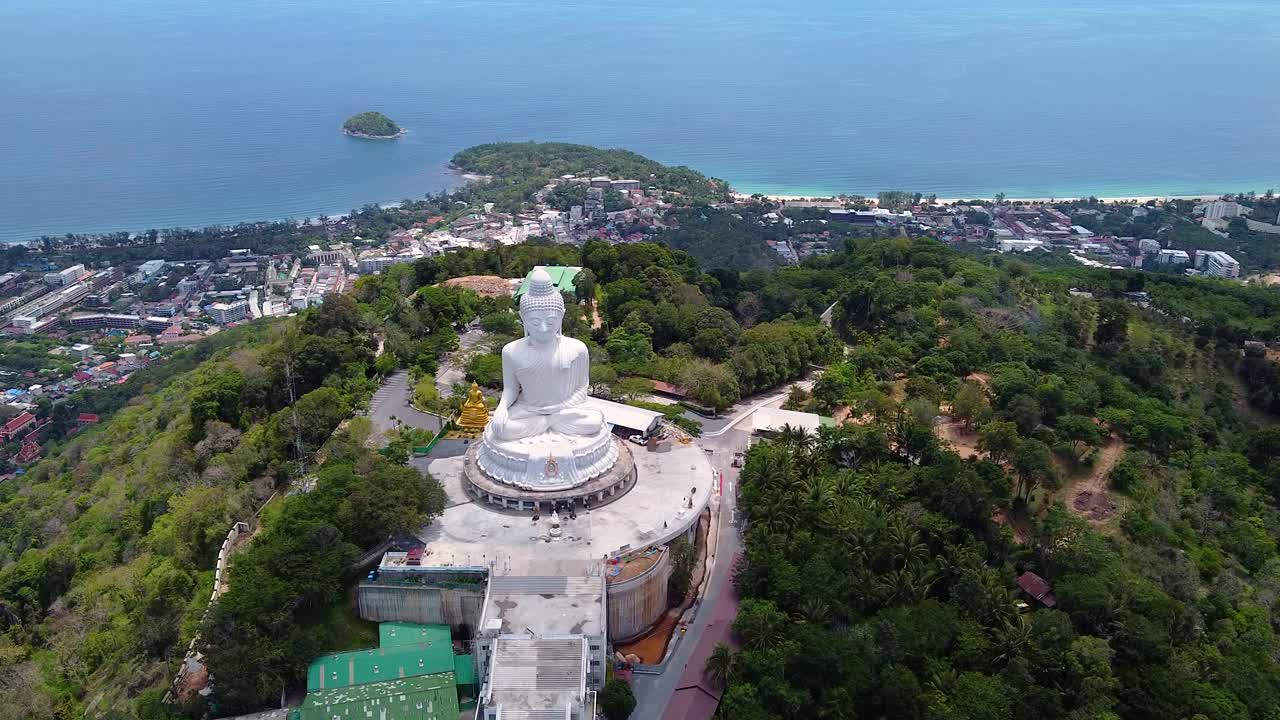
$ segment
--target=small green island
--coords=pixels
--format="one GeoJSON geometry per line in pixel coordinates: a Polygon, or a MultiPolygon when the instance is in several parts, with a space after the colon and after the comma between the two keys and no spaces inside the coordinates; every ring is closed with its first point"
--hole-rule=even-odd
{"type": "Polygon", "coordinates": [[[344,122],[342,128],[344,134],[355,137],[375,139],[393,139],[401,136],[406,132],[399,125],[385,115],[379,112],[370,111],[353,115],[344,122]]]}

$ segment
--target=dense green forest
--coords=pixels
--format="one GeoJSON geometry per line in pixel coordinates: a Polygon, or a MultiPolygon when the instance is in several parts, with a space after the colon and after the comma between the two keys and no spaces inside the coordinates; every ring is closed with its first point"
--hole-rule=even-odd
{"type": "Polygon", "coordinates": [[[380,138],[393,138],[399,136],[403,131],[401,127],[381,112],[367,111],[349,117],[343,124],[343,131],[349,134],[365,137],[380,138]]]}
{"type": "Polygon", "coordinates": [[[720,647],[707,669],[726,689],[719,716],[739,720],[795,717],[1032,718],[1275,718],[1280,710],[1276,601],[1280,596],[1280,559],[1277,555],[1280,429],[1247,405],[1250,366],[1241,355],[1242,341],[1277,339],[1276,293],[1208,280],[1025,265],[999,256],[975,261],[928,240],[860,240],[805,270],[840,278],[834,325],[850,348],[809,393],[794,393],[789,403],[823,411],[849,409],[853,422],[814,436],[791,431],[751,449],[741,481],[741,505],[747,517],[746,554],[735,575],[743,600],[735,627],[740,648],[720,647]],[[1016,578],[1027,570],[1047,579],[1057,606],[1018,608],[1016,578]],[[1150,310],[1125,303],[1123,293],[1144,288],[1154,298],[1150,310]],[[964,459],[949,446],[966,445],[964,459]]]}

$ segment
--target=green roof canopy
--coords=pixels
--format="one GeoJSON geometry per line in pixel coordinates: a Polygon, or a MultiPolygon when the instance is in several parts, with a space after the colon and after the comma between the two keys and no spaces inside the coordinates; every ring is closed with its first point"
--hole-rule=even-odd
{"type": "MultiPolygon", "coordinates": [[[[560,266],[536,266],[534,270],[540,268],[546,271],[550,276],[553,284],[559,292],[574,294],[576,277],[582,270],[582,267],[560,266]]],[[[529,277],[527,274],[514,296],[517,301],[527,290],[529,283],[529,277]]]]}
{"type": "Polygon", "coordinates": [[[462,686],[477,685],[477,677],[475,672],[473,656],[469,654],[463,655],[454,655],[455,676],[457,685],[462,686]]]}
{"type": "Polygon", "coordinates": [[[405,678],[373,683],[352,687],[309,693],[298,713],[299,720],[330,720],[334,717],[360,719],[371,717],[381,720],[456,720],[460,713],[453,673],[449,673],[405,678]]]}
{"type": "Polygon", "coordinates": [[[424,643],[452,648],[451,632],[448,625],[438,624],[422,624],[403,622],[384,622],[379,625],[379,646],[383,649],[401,645],[424,643]]]}
{"type": "Polygon", "coordinates": [[[308,692],[343,688],[395,679],[454,672],[454,662],[451,642],[417,643],[327,655],[314,660],[308,670],[308,692]]]}

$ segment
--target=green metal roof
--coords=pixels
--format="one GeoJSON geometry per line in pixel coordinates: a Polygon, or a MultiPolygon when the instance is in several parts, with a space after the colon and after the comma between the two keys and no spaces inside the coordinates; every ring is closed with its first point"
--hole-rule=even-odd
{"type": "MultiPolygon", "coordinates": [[[[581,271],[582,267],[564,266],[536,266],[534,270],[541,268],[549,274],[554,285],[559,292],[575,293],[575,278],[581,271]]],[[[526,292],[529,284],[529,278],[527,274],[514,296],[517,300],[526,292]]]]}
{"type": "Polygon", "coordinates": [[[335,717],[358,719],[373,718],[380,720],[457,720],[460,712],[453,672],[441,674],[403,678],[351,687],[309,693],[298,714],[299,720],[330,720],[335,717]]]}
{"type": "Polygon", "coordinates": [[[454,655],[454,662],[456,683],[460,686],[473,685],[477,685],[477,677],[475,672],[473,656],[470,654],[454,655]]]}
{"type": "Polygon", "coordinates": [[[453,674],[454,662],[451,642],[446,642],[417,643],[327,655],[314,660],[308,670],[308,692],[355,686],[395,679],[445,673],[453,674]]]}
{"type": "Polygon", "coordinates": [[[384,622],[379,625],[379,648],[385,648],[417,643],[424,643],[452,648],[451,632],[448,625],[438,624],[422,624],[403,622],[384,622]]]}

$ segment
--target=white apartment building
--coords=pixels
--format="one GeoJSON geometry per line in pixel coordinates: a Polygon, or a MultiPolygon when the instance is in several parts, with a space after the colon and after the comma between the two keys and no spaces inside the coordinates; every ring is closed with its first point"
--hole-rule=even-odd
{"type": "Polygon", "coordinates": [[[43,276],[44,282],[50,286],[59,287],[67,286],[73,284],[82,278],[87,274],[87,270],[83,264],[76,264],[58,271],[47,273],[43,276]]]}
{"type": "Polygon", "coordinates": [[[1246,213],[1248,208],[1236,202],[1228,201],[1218,200],[1205,205],[1204,214],[1204,220],[1216,220],[1226,218],[1232,218],[1240,216],[1246,213]]]}
{"type": "Polygon", "coordinates": [[[1157,263],[1162,264],[1185,265],[1190,263],[1191,259],[1187,252],[1182,250],[1168,249],[1160,249],[1157,255],[1157,263]]]}
{"type": "Polygon", "coordinates": [[[247,300],[239,300],[229,304],[225,303],[215,303],[207,307],[207,311],[212,319],[219,324],[225,324],[243,319],[249,315],[249,306],[247,300]]]}
{"type": "MultiPolygon", "coordinates": [[[[1216,277],[1232,279],[1240,278],[1240,265],[1231,255],[1220,251],[1204,252],[1205,260],[1203,264],[1204,274],[1216,277]]],[[[1197,266],[1202,265],[1197,261],[1197,266]]]]}

